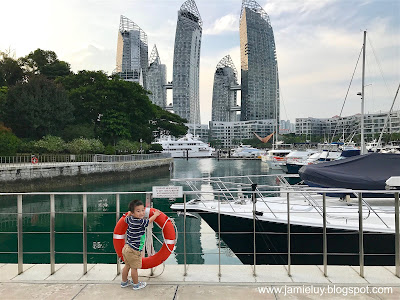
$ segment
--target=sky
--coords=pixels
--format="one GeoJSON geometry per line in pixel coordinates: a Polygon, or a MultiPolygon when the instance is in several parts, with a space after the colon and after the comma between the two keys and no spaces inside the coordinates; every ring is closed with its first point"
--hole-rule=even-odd
{"type": "MultiPolygon", "coordinates": [[[[342,115],[347,116],[359,113],[361,109],[361,100],[357,93],[361,91],[361,61],[356,65],[363,42],[363,31],[367,29],[365,92],[365,112],[371,113],[389,110],[400,81],[400,1],[396,0],[259,0],[258,2],[269,16],[273,28],[277,52],[281,98],[281,119],[294,121],[298,118],[312,117],[317,118],[328,118],[340,114],[345,99],[342,115]],[[350,84],[354,72],[354,78],[350,84]]],[[[0,51],[11,51],[18,58],[26,55],[38,48],[54,51],[60,59],[70,63],[72,71],[87,70],[102,70],[110,74],[115,70],[117,41],[120,16],[124,15],[138,25],[148,34],[149,54],[156,43],[162,63],[167,65],[167,81],[172,80],[173,51],[178,10],[184,1],[166,0],[35,0],[3,0],[1,4],[0,21],[0,51]]],[[[240,76],[239,22],[241,6],[241,0],[197,0],[196,3],[203,21],[203,29],[200,64],[200,104],[202,125],[211,120],[211,107],[214,72],[219,61],[227,54],[231,56],[240,76]]],[[[168,91],[168,103],[172,102],[172,91],[168,91]]],[[[400,110],[400,100],[396,100],[395,109],[400,110]]]]}

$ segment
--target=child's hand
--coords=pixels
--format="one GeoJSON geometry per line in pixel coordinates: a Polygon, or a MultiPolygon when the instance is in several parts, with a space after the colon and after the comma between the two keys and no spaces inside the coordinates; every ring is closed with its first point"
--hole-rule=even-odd
{"type": "Polygon", "coordinates": [[[160,211],[156,209],[153,214],[153,215],[158,216],[162,213],[160,211]]]}
{"type": "Polygon", "coordinates": [[[128,211],[127,216],[128,217],[132,215],[132,212],[130,211],[128,211]]]}

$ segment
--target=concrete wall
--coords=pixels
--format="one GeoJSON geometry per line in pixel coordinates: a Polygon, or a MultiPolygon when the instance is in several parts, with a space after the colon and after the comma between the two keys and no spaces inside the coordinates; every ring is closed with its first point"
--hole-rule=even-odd
{"type": "Polygon", "coordinates": [[[122,162],[113,162],[109,163],[99,162],[77,163],[48,163],[36,164],[4,165],[0,167],[0,182],[21,181],[49,178],[64,176],[73,176],[97,174],[120,172],[129,172],[140,169],[155,168],[157,167],[168,166],[173,162],[173,158],[164,158],[160,159],[122,162]]]}

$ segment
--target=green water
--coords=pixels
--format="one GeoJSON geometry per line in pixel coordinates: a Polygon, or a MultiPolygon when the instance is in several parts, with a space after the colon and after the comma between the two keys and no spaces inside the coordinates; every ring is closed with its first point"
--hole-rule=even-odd
{"type": "MultiPolygon", "coordinates": [[[[175,159],[172,173],[164,172],[156,175],[132,179],[124,179],[118,182],[81,185],[55,189],[51,191],[78,192],[112,192],[151,191],[152,186],[169,185],[171,178],[193,178],[213,176],[234,176],[267,174],[266,164],[258,160],[221,160],[207,159],[175,159]]],[[[88,195],[87,241],[88,257],[88,263],[115,263],[116,259],[112,239],[112,235],[116,222],[116,200],[114,195],[88,195]]],[[[55,195],[55,202],[56,215],[55,220],[55,239],[56,263],[81,263],[83,247],[82,224],[82,195],[55,195]]],[[[23,197],[23,239],[24,263],[50,263],[49,247],[50,241],[49,231],[50,215],[50,204],[48,195],[28,195],[23,197]]],[[[186,218],[186,227],[187,233],[186,240],[187,264],[218,264],[218,239],[216,234],[196,213],[194,218],[186,218]]],[[[17,217],[16,196],[0,196],[0,262],[17,263],[17,217]]],[[[183,217],[171,211],[169,199],[154,199],[153,205],[174,219],[179,232],[177,245],[174,253],[167,259],[166,264],[183,264],[183,217]]],[[[221,259],[221,264],[242,264],[222,240],[221,259]]],[[[120,212],[126,211],[129,202],[135,198],[145,201],[145,195],[120,195],[120,212]]],[[[162,239],[160,230],[156,225],[153,230],[158,238],[162,239]]],[[[160,244],[156,240],[154,243],[156,251],[160,248],[160,244]]],[[[37,191],[42,191],[39,185],[37,191]]]]}

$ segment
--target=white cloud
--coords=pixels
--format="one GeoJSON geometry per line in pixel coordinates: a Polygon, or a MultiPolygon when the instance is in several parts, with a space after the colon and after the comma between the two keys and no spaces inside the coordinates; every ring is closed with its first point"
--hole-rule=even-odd
{"type": "Polygon", "coordinates": [[[203,34],[208,35],[217,35],[226,32],[231,32],[238,31],[239,25],[239,17],[238,15],[228,14],[216,20],[212,26],[208,28],[203,31],[203,34]]]}
{"type": "Polygon", "coordinates": [[[297,1],[289,0],[269,0],[263,7],[267,14],[272,15],[278,15],[290,12],[294,12],[302,14],[306,14],[311,12],[320,10],[334,2],[336,0],[295,0],[297,1]]]}

